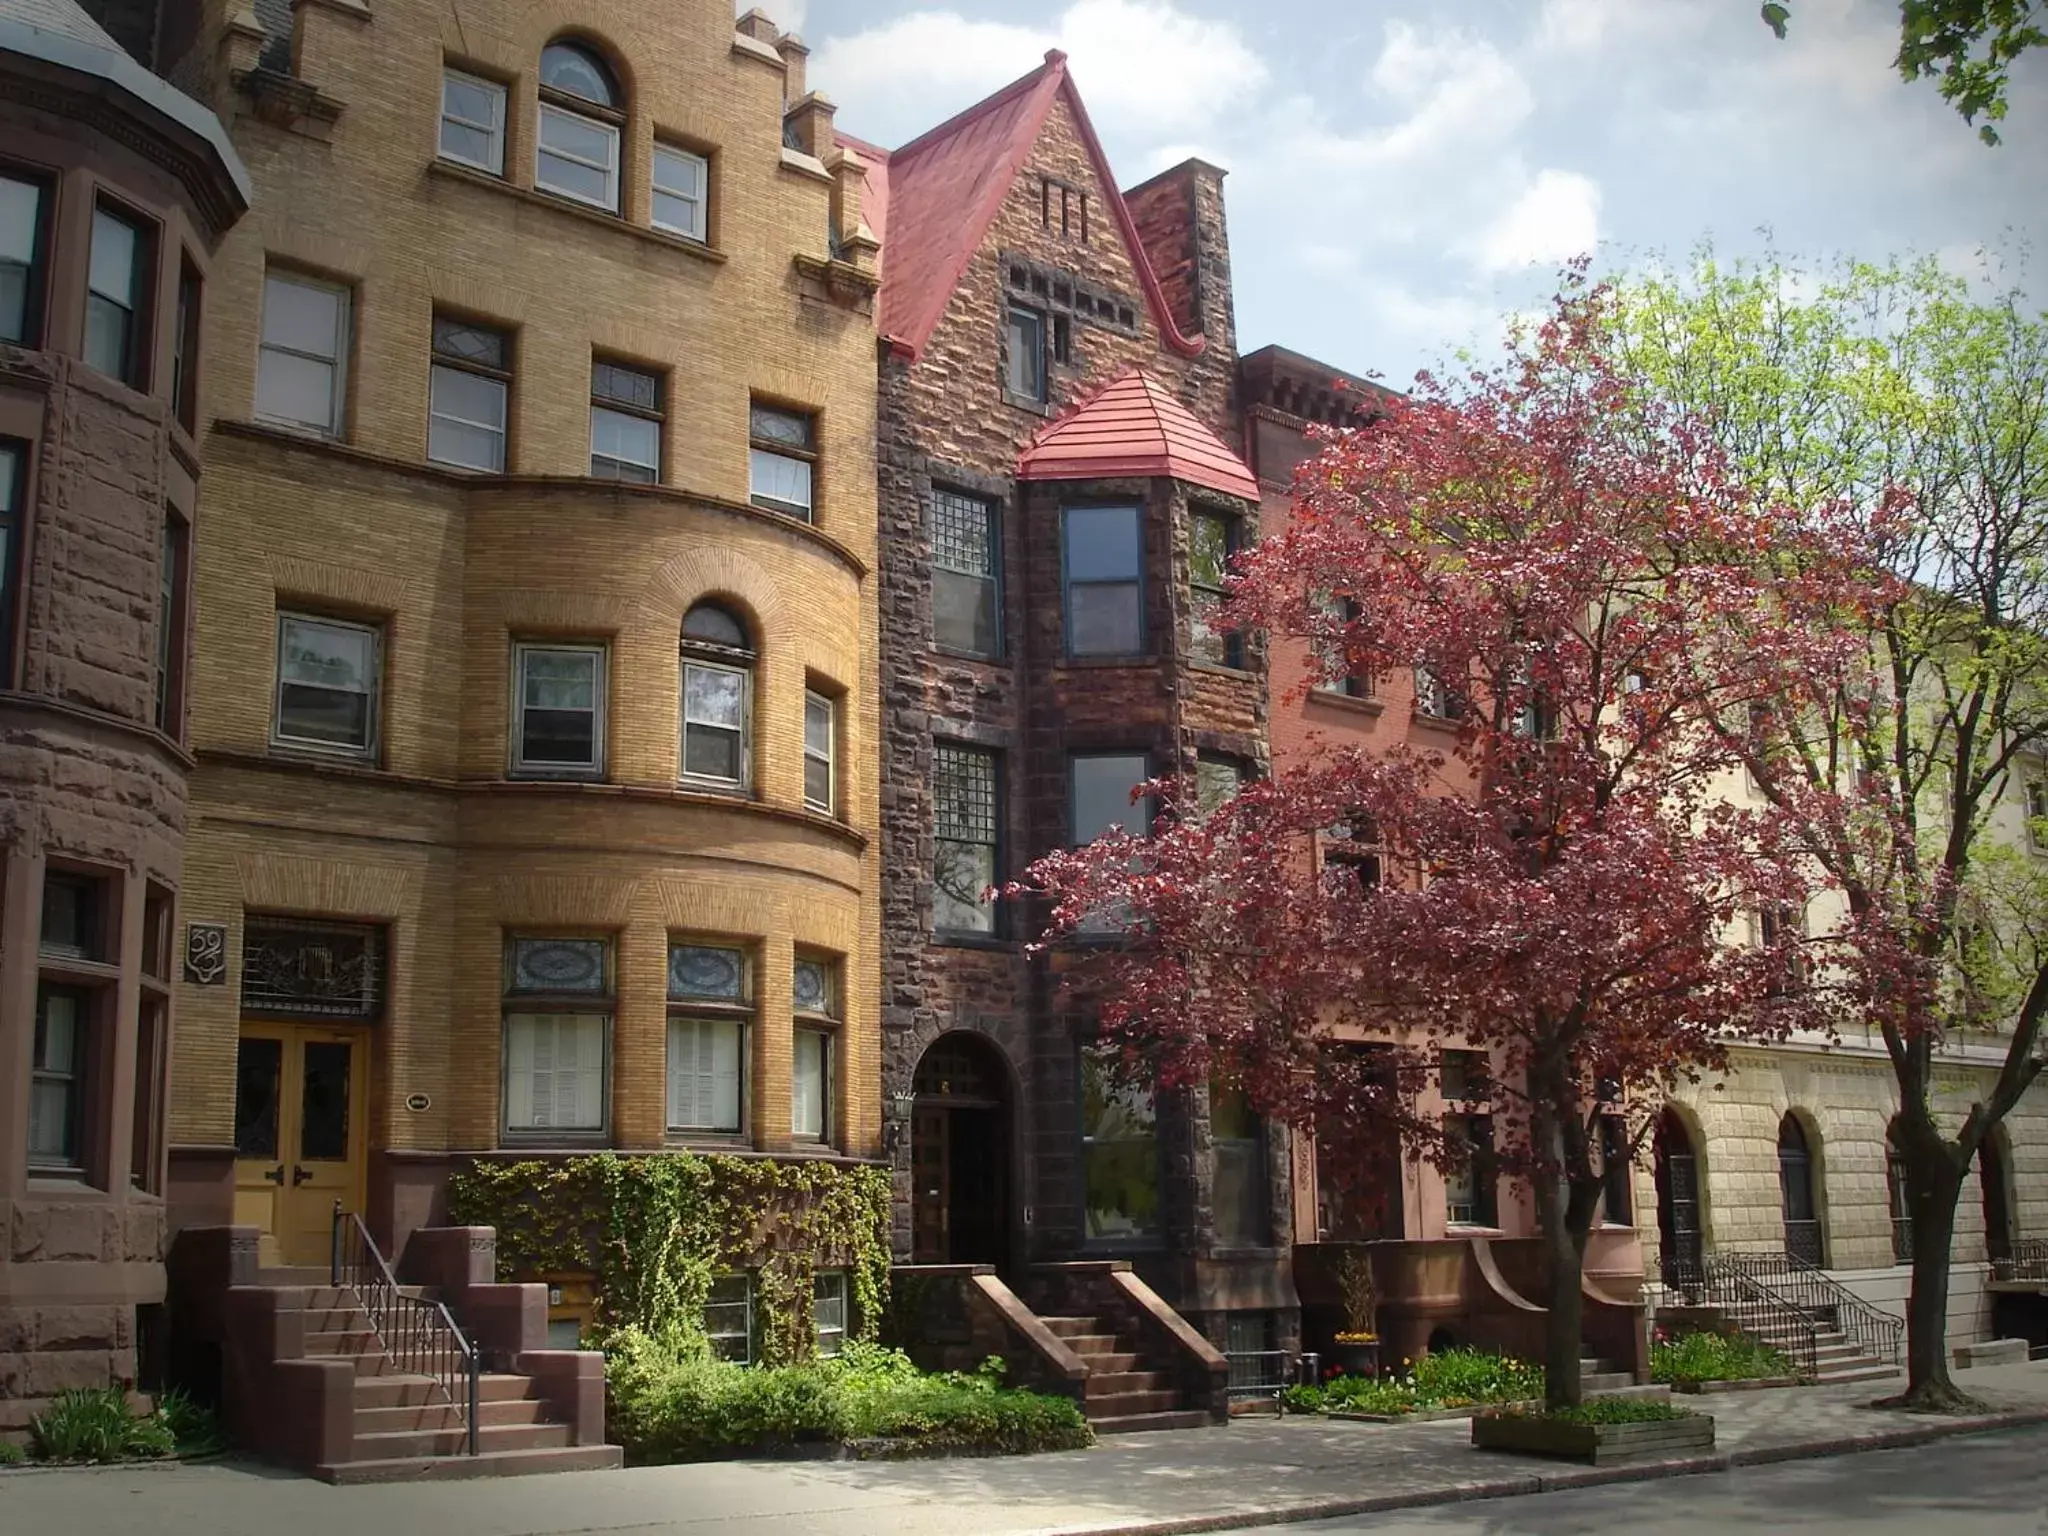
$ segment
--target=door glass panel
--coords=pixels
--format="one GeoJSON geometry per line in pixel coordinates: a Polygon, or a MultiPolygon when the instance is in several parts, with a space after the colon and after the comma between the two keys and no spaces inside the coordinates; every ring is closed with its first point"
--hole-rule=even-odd
{"type": "Polygon", "coordinates": [[[349,1095],[352,1047],[348,1043],[309,1042],[304,1045],[304,1079],[302,1097],[301,1140],[300,1159],[305,1160],[346,1160],[348,1149],[349,1095]]]}
{"type": "Polygon", "coordinates": [[[235,1144],[239,1156],[272,1160],[278,1157],[279,1113],[284,1042],[271,1038],[242,1037],[238,1049],[235,1144]]]}

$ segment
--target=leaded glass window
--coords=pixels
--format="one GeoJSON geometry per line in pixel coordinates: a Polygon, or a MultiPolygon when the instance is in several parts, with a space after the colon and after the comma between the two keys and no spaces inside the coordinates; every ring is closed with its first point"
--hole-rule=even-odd
{"type": "Polygon", "coordinates": [[[517,994],[584,994],[603,995],[609,993],[608,965],[609,944],[601,938],[518,938],[510,942],[508,991],[517,994]]]}
{"type": "Polygon", "coordinates": [[[383,934],[377,927],[306,922],[287,919],[251,917],[244,923],[241,996],[243,1011],[256,1014],[373,1021],[382,1012],[383,934]]]}
{"type": "Polygon", "coordinates": [[[994,501],[936,486],[931,495],[934,637],[940,647],[975,655],[994,656],[1001,653],[999,550],[997,510],[994,501]]]}
{"type": "Polygon", "coordinates": [[[992,752],[970,746],[934,743],[933,790],[935,824],[934,927],[940,932],[993,933],[996,926],[996,900],[987,894],[997,881],[999,840],[997,756],[992,752]]]}
{"type": "Polygon", "coordinates": [[[671,999],[708,1001],[741,1004],[747,1000],[745,953],[737,948],[675,942],[670,945],[668,991],[671,999]]]}

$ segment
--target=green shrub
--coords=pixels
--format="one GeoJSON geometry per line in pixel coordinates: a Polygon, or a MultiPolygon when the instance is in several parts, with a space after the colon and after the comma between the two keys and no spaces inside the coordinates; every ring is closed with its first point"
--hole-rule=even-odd
{"type": "Polygon", "coordinates": [[[1671,1421],[1692,1417],[1691,1411],[1665,1402],[1632,1398],[1594,1398],[1574,1407],[1545,1410],[1540,1408],[1528,1410],[1525,1416],[1561,1422],[1588,1424],[1616,1424],[1671,1421]]]}
{"type": "Polygon", "coordinates": [[[137,1418],[129,1410],[125,1391],[118,1387],[66,1390],[52,1399],[48,1408],[31,1420],[31,1433],[36,1454],[42,1459],[56,1461],[112,1462],[134,1458],[154,1458],[173,1454],[177,1446],[173,1434],[158,1414],[137,1418]]]}
{"type": "Polygon", "coordinates": [[[659,1339],[621,1329],[608,1338],[608,1428],[636,1464],[686,1461],[780,1450],[799,1445],[878,1439],[926,1449],[1020,1452],[1080,1447],[1094,1439],[1078,1406],[1071,1400],[1002,1388],[1003,1362],[992,1359],[977,1373],[926,1375],[898,1351],[850,1340],[839,1358],[801,1365],[749,1368],[712,1358],[697,1339],[682,1330],[659,1339]]]}
{"type": "Polygon", "coordinates": [[[161,1394],[157,1402],[157,1415],[171,1434],[177,1454],[181,1456],[200,1456],[214,1454],[226,1449],[227,1441],[214,1410],[200,1403],[182,1388],[173,1387],[161,1394]]]}
{"type": "Polygon", "coordinates": [[[1701,1331],[1653,1342],[1651,1356],[1651,1380],[1664,1384],[1767,1379],[1796,1374],[1788,1357],[1748,1335],[1737,1332],[1725,1334],[1701,1331]]]}
{"type": "Polygon", "coordinates": [[[1375,1378],[1338,1374],[1318,1386],[1293,1387],[1286,1395],[1286,1406],[1298,1412],[1352,1412],[1394,1414],[1541,1398],[1545,1388],[1543,1367],[1514,1357],[1466,1348],[1436,1352],[1403,1364],[1405,1369],[1375,1378]]]}
{"type": "Polygon", "coordinates": [[[20,1444],[9,1440],[0,1440],[0,1466],[19,1465],[27,1460],[27,1453],[20,1444]]]}

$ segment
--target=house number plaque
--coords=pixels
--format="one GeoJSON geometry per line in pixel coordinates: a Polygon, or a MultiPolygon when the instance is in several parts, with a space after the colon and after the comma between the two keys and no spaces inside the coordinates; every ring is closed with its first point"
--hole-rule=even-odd
{"type": "Polygon", "coordinates": [[[186,981],[196,985],[207,986],[221,984],[225,977],[226,927],[221,924],[192,922],[187,924],[184,968],[186,981]]]}

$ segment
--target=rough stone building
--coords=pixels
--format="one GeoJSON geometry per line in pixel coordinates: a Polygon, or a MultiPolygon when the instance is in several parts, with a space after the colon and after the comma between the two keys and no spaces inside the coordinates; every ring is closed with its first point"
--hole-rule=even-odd
{"type": "Polygon", "coordinates": [[[1124,1259],[1217,1342],[1255,1348],[1293,1329],[1285,1139],[1233,1104],[1119,1083],[1089,1047],[1093,1009],[1061,988],[1065,958],[1024,954],[1042,915],[985,895],[1041,855],[1151,814],[1129,791],[1147,777],[1179,775],[1218,794],[1267,766],[1263,656],[1203,627],[1227,554],[1253,532],[1257,487],[1235,453],[1234,328],[1220,171],[1192,160],[1129,192],[1118,191],[1061,53],[1035,72],[892,152],[842,139],[869,161],[867,215],[882,243],[880,439],[884,726],[883,1117],[897,1173],[896,1252],[904,1261],[994,1264],[1029,1297],[1056,1263],[1124,1259]]]}
{"type": "Polygon", "coordinates": [[[217,391],[194,346],[202,307],[212,305],[216,245],[249,205],[249,180],[214,115],[144,70],[70,0],[0,0],[0,881],[0,1437],[11,1438],[56,1391],[154,1380],[165,1289],[165,1130],[173,1007],[172,969],[187,813],[187,656],[199,473],[197,422],[217,391]]]}
{"type": "Polygon", "coordinates": [[[221,249],[206,312],[206,543],[197,564],[192,797],[170,1141],[171,1220],[182,1229],[256,1228],[263,1268],[324,1263],[338,1203],[395,1258],[416,1228],[444,1223],[448,1170],[465,1159],[683,1147],[805,1158],[872,1156],[879,1149],[873,246],[861,229],[858,162],[830,142],[831,105],[805,91],[803,45],[718,0],[439,6],[420,0],[226,8],[209,2],[165,11],[161,62],[227,119],[264,208],[221,249]]]}

